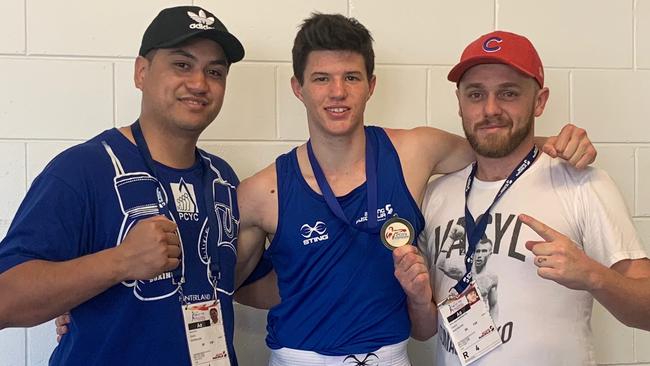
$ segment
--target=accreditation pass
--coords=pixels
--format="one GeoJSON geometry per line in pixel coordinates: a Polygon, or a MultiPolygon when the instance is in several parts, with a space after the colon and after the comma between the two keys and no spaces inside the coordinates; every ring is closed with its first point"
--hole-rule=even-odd
{"type": "Polygon", "coordinates": [[[468,365],[502,344],[502,340],[490,315],[488,306],[483,300],[473,281],[462,294],[450,297],[438,304],[438,308],[446,328],[450,336],[462,365],[468,365]]]}
{"type": "Polygon", "coordinates": [[[182,306],[186,335],[192,366],[231,366],[229,359],[224,331],[223,320],[219,301],[210,300],[205,302],[183,305],[182,306]]]}

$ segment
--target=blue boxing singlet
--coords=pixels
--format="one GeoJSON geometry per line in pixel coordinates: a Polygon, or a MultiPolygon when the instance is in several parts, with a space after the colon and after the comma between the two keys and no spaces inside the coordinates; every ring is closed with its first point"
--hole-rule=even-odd
{"type": "MultiPolygon", "coordinates": [[[[384,346],[401,342],[409,337],[410,327],[405,294],[395,276],[392,252],[383,245],[378,234],[370,234],[353,228],[335,216],[321,195],[312,190],[302,176],[297,159],[297,149],[276,158],[279,210],[277,231],[268,251],[278,277],[278,284],[282,301],[268,313],[267,344],[272,350],[284,347],[317,352],[326,355],[345,355],[371,352],[384,346]]],[[[374,140],[377,165],[378,207],[376,214],[379,224],[396,215],[412,222],[417,237],[425,224],[420,210],[407,188],[397,153],[383,128],[367,126],[366,137],[374,140]]],[[[365,183],[338,199],[346,217],[353,219],[356,224],[367,221],[367,197],[365,183]]]]}

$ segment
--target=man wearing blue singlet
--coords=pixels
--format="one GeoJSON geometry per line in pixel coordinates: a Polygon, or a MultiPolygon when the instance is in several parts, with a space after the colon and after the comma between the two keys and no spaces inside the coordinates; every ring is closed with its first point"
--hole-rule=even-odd
{"type": "MultiPolygon", "coordinates": [[[[408,335],[421,339],[425,334],[412,333],[411,323],[428,323],[435,314],[427,269],[415,246],[406,245],[391,253],[382,242],[379,232],[383,224],[396,217],[406,220],[412,225],[411,233],[415,238],[425,225],[419,206],[430,175],[458,170],[475,158],[465,139],[434,128],[421,127],[410,130],[388,129],[364,125],[364,109],[375,88],[374,59],[371,36],[366,28],[356,20],[339,15],[314,14],[302,24],[294,43],[292,89],[306,107],[310,141],[277,158],[275,163],[242,182],[238,189],[241,216],[237,268],[238,283],[249,276],[263,254],[265,239],[271,241],[266,253],[276,271],[265,278],[276,276],[280,299],[269,311],[266,342],[271,349],[270,365],[345,365],[378,364],[390,366],[410,366],[406,350],[408,335]]],[[[574,164],[585,165],[596,155],[581,129],[570,126],[543,148],[552,154],[575,156],[574,164]]],[[[274,305],[276,296],[265,296],[269,305],[274,305]]]]}

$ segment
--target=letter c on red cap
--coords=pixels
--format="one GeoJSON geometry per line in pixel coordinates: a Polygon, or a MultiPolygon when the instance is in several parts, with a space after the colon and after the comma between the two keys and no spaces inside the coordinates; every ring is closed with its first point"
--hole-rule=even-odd
{"type": "Polygon", "coordinates": [[[483,43],[483,50],[486,52],[496,52],[500,50],[502,48],[497,44],[503,42],[502,38],[498,37],[492,37],[488,39],[483,43]],[[493,44],[496,43],[496,45],[490,45],[493,44]]]}

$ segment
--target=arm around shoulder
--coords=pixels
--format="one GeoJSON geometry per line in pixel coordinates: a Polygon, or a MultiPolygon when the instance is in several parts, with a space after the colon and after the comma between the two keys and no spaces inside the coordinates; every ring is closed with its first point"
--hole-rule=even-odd
{"type": "Polygon", "coordinates": [[[475,155],[469,144],[465,138],[436,128],[423,126],[408,130],[394,130],[399,151],[407,157],[417,162],[420,169],[426,169],[429,176],[435,174],[444,174],[453,172],[462,169],[475,160],[475,155]]]}
{"type": "Polygon", "coordinates": [[[236,284],[235,288],[239,288],[253,271],[259,262],[264,252],[266,240],[271,230],[271,226],[277,225],[277,194],[275,165],[273,164],[254,175],[242,181],[237,189],[240,219],[238,242],[236,273],[236,284]]]}

